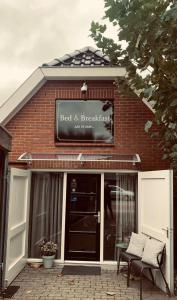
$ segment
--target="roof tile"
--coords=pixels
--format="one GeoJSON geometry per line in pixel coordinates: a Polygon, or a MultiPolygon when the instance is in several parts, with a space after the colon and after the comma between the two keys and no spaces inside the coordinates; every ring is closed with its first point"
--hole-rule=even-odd
{"type": "Polygon", "coordinates": [[[88,66],[111,66],[111,64],[109,58],[98,49],[93,49],[95,48],[89,46],[83,48],[79,50],[75,50],[75,51],[69,54],[65,54],[65,55],[59,58],[57,58],[48,63],[43,64],[44,67],[76,67],[83,66],[81,67],[88,66]]]}

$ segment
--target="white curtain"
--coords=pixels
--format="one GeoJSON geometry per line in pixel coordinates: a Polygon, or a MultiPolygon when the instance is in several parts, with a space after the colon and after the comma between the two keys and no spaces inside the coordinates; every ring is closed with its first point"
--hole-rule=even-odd
{"type": "Polygon", "coordinates": [[[136,198],[137,176],[133,174],[116,174],[116,185],[117,189],[116,198],[116,243],[119,242],[127,242],[132,232],[132,231],[136,231],[136,202],[137,204],[136,198]]]}
{"type": "Polygon", "coordinates": [[[48,172],[48,173],[37,172],[32,174],[31,196],[30,207],[30,215],[29,238],[29,257],[34,258],[40,258],[39,243],[44,239],[51,240],[57,243],[58,247],[57,254],[57,258],[61,258],[61,235],[62,213],[62,208],[63,186],[63,175],[59,173],[48,172]]]}

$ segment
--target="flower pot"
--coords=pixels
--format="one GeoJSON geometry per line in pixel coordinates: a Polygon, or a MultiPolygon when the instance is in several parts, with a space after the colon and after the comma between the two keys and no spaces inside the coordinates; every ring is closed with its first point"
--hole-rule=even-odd
{"type": "Polygon", "coordinates": [[[42,256],[43,260],[43,264],[44,268],[48,268],[46,269],[51,268],[52,268],[55,256],[56,255],[51,255],[53,256],[42,256]]]}

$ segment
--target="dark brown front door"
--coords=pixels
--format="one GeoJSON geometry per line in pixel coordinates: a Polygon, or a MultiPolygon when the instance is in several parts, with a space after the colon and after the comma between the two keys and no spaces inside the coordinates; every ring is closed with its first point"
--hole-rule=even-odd
{"type": "Polygon", "coordinates": [[[66,217],[66,224],[65,247],[65,259],[72,260],[90,260],[97,261],[99,260],[100,246],[100,175],[88,174],[68,174],[67,183],[67,194],[66,217]]]}

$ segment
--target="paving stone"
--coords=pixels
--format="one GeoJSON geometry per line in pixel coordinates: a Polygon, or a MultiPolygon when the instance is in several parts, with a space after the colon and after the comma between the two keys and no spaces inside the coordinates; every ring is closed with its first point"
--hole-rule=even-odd
{"type": "MultiPolygon", "coordinates": [[[[102,270],[101,275],[99,276],[76,276],[70,275],[60,276],[61,272],[61,268],[56,267],[52,269],[48,270],[42,268],[35,270],[27,266],[11,284],[20,286],[20,288],[13,297],[14,300],[53,300],[57,299],[68,300],[106,300],[139,300],[139,281],[131,281],[131,287],[127,289],[126,282],[126,278],[120,273],[117,277],[116,271],[112,270],[102,270]],[[116,295],[108,295],[107,292],[112,292],[116,295]]],[[[143,287],[143,300],[177,300],[177,296],[170,298],[158,289],[153,287],[149,281],[144,280],[143,287]]]]}

